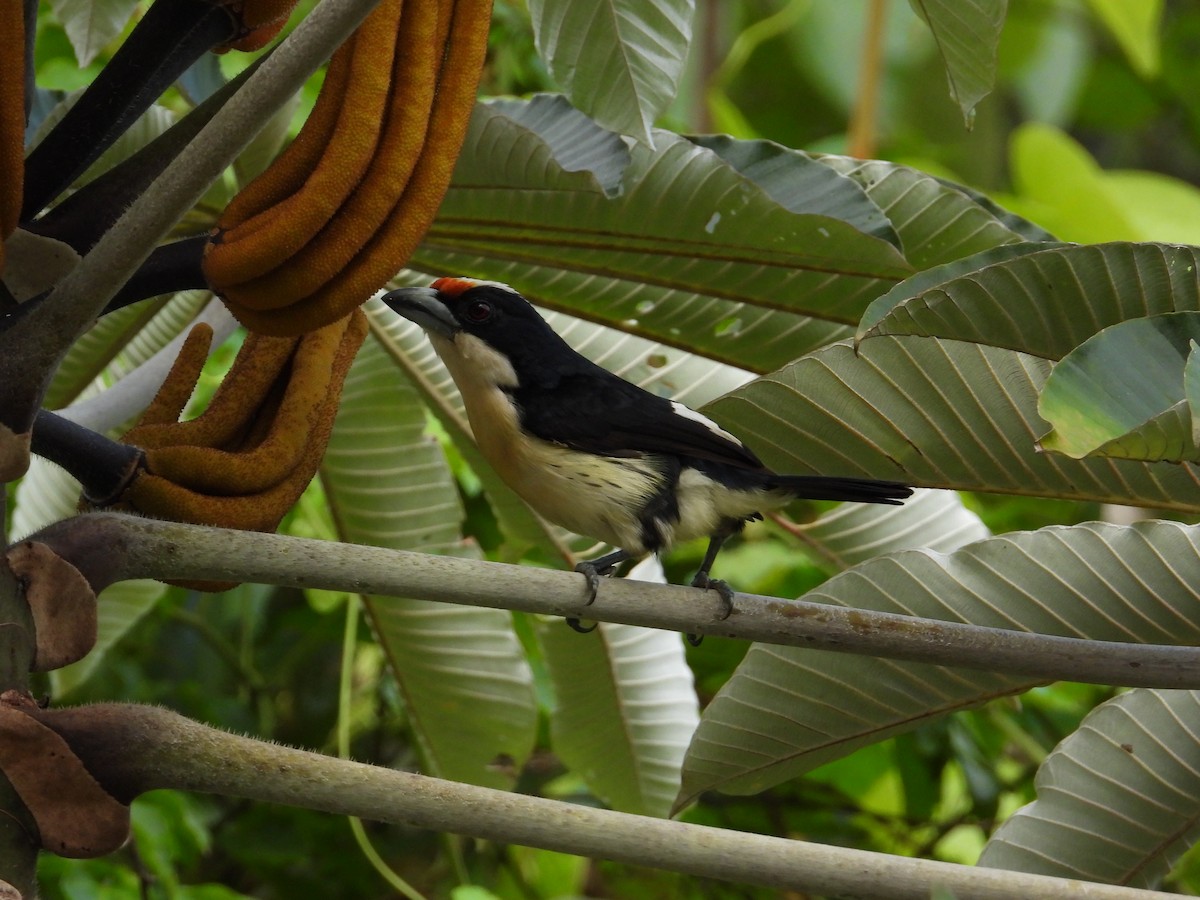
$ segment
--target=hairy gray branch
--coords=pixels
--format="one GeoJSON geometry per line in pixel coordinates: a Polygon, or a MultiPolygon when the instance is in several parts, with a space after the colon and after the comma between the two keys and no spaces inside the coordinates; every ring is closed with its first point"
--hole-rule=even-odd
{"type": "Polygon", "coordinates": [[[251,533],[106,513],[81,516],[55,524],[35,535],[79,569],[96,590],[116,581],[140,578],[250,582],[410,598],[596,620],[1028,676],[1039,679],[1164,688],[1200,688],[1200,648],[1088,640],[1009,630],[749,594],[737,594],[731,617],[721,620],[722,604],[713,592],[620,579],[603,579],[595,604],[585,607],[585,579],[574,573],[269,534],[251,533]]]}
{"type": "Polygon", "coordinates": [[[719,879],[842,897],[928,898],[936,887],[973,900],[1024,900],[1031,897],[1075,897],[1093,900],[1132,900],[1173,896],[1160,892],[903,857],[720,829],[616,812],[474,786],[333,758],[218,731],[161,708],[101,704],[72,710],[33,712],[33,716],[60,733],[106,790],[123,799],[151,789],[174,788],[253,799],[653,867],[719,879]]]}

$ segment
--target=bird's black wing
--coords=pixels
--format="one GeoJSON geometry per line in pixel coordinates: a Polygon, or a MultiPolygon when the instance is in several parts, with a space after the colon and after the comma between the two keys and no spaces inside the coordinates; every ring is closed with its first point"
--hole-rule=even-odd
{"type": "Polygon", "coordinates": [[[529,383],[513,391],[524,428],[535,436],[583,451],[612,456],[626,456],[641,453],[663,453],[708,460],[758,472],[766,469],[758,458],[736,438],[697,412],[648,392],[600,368],[559,375],[551,382],[529,383]]]}

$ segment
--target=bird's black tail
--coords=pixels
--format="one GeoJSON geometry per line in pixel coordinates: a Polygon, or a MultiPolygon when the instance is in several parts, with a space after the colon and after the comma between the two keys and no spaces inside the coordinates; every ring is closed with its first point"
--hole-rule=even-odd
{"type": "Polygon", "coordinates": [[[816,500],[840,500],[897,505],[913,494],[912,488],[898,482],[842,477],[785,475],[777,475],[770,478],[770,487],[791,492],[798,498],[816,500]]]}

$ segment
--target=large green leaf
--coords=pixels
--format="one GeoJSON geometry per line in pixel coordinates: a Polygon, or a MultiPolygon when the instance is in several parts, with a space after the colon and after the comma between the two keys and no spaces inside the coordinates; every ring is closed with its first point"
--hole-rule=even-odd
{"type": "Polygon", "coordinates": [[[1160,244],[1118,242],[1098,245],[1054,247],[989,265],[921,292],[895,306],[866,333],[871,334],[925,334],[1009,348],[1057,360],[1097,331],[1126,319],[1171,312],[1200,310],[1200,248],[1160,244]]]}
{"type": "Polygon", "coordinates": [[[1167,466],[1109,459],[1076,460],[1037,451],[1036,441],[1048,428],[1036,411],[1037,397],[1052,367],[1044,358],[977,344],[931,338],[891,336],[864,340],[857,349],[839,344],[810,355],[711,404],[705,411],[748,442],[773,469],[790,472],[887,478],[924,486],[1091,500],[1192,511],[1200,510],[1200,478],[1192,466],[1167,466]]]}
{"type": "Polygon", "coordinates": [[[55,16],[62,25],[72,46],[80,68],[87,67],[100,51],[118,36],[138,9],[138,0],[51,0],[50,4],[55,16]]]}
{"type": "Polygon", "coordinates": [[[977,515],[965,508],[958,494],[950,491],[919,490],[901,506],[848,503],[840,504],[811,523],[795,527],[795,532],[820,566],[832,574],[877,556],[916,547],[945,552],[988,536],[990,532],[977,515]]]}
{"type": "Polygon", "coordinates": [[[694,0],[529,0],[537,47],[553,75],[577,106],[605,126],[648,143],[655,120],[674,97],[682,75],[695,11],[694,0]]]}
{"type": "Polygon", "coordinates": [[[743,175],[761,187],[772,199],[794,212],[829,216],[846,222],[860,231],[880,238],[902,249],[901,239],[880,207],[855,180],[843,175],[832,166],[805,153],[765,140],[745,141],[719,134],[688,137],[692,142],[710,150],[743,175]]]}
{"type": "MultiPolygon", "coordinates": [[[[537,717],[531,673],[507,611],[449,605],[408,599],[365,596],[362,601],[399,685],[411,723],[431,771],[443,777],[497,787],[511,787],[511,765],[495,765],[498,758],[521,763],[532,749],[537,717]]],[[[417,396],[373,337],[364,344],[346,380],[337,421],[320,472],[340,539],[390,548],[463,553],[460,538],[461,509],[457,489],[438,445],[425,434],[425,414],[417,396]]]]}
{"type": "MultiPolygon", "coordinates": [[[[855,323],[869,302],[912,271],[893,246],[828,216],[794,213],[712,153],[672,134],[660,133],[657,148],[635,147],[618,195],[611,198],[590,171],[567,172],[557,160],[567,151],[560,143],[554,151],[538,133],[487,105],[478,107],[450,191],[434,225],[413,259],[425,271],[466,274],[508,281],[536,302],[738,365],[767,369],[848,333],[843,323],[855,323]]],[[[597,136],[581,131],[579,140],[594,141],[597,136]]]]}
{"type": "MultiPolygon", "coordinates": [[[[812,273],[791,273],[787,287],[758,289],[743,275],[766,272],[730,267],[739,282],[722,291],[689,278],[663,285],[663,272],[680,268],[676,259],[655,260],[653,273],[633,268],[614,270],[622,237],[609,234],[590,256],[573,253],[571,260],[546,242],[552,235],[599,220],[593,204],[620,214],[611,227],[632,239],[647,216],[688,203],[696,192],[682,187],[705,173],[725,186],[750,182],[762,190],[766,208],[816,224],[832,217],[901,244],[920,268],[1022,240],[1024,223],[960,189],[901,165],[827,156],[815,157],[822,167],[833,170],[823,179],[809,156],[764,142],[740,142],[719,135],[693,139],[717,156],[687,159],[688,170],[669,181],[658,154],[639,149],[627,170],[623,146],[618,150],[609,134],[588,126],[578,113],[543,96],[530,103],[489,104],[478,112],[450,194],[463,202],[443,210],[443,218],[461,214],[464,228],[493,220],[502,208],[512,236],[467,254],[456,247],[467,235],[448,217],[446,229],[436,225],[418,258],[426,268],[508,280],[543,305],[576,313],[715,358],[764,371],[848,333],[833,321],[848,321],[834,295],[843,296],[858,273],[815,282],[812,273]],[[533,175],[551,174],[558,207],[572,210],[556,221],[533,175]],[[657,188],[663,198],[652,212],[637,201],[657,188]],[[613,177],[624,170],[622,191],[614,197],[613,177]],[[517,232],[523,227],[531,233],[523,249],[517,232]],[[891,221],[881,225],[880,209],[891,221]],[[796,315],[779,308],[783,300],[796,315]]],[[[689,217],[717,229],[710,202],[689,217]]],[[[825,224],[817,224],[818,245],[833,237],[825,224]]],[[[765,247],[777,242],[777,235],[763,233],[758,239],[765,247]]],[[[853,316],[864,311],[855,300],[853,316]]],[[[874,254],[876,243],[863,245],[874,254]]]]}
{"type": "MultiPolygon", "coordinates": [[[[1005,535],[980,541],[946,555],[916,549],[872,560],[836,576],[802,599],[1009,629],[1103,640],[1181,644],[1200,642],[1200,616],[1190,574],[1200,563],[1200,529],[1173,522],[1147,522],[1126,527],[1095,523],[1005,535]]],[[[709,789],[746,793],[759,791],[876,741],[949,713],[1034,686],[1030,678],[790,647],[755,645],[706,710],[688,753],[678,806],[709,789]]]]}
{"type": "Polygon", "coordinates": [[[1196,340],[1200,340],[1200,312],[1185,312],[1132,319],[1104,329],[1070,352],[1055,366],[1039,398],[1039,412],[1054,428],[1041,439],[1041,447],[1078,458],[1089,455],[1156,461],[1197,461],[1200,453],[1192,438],[1194,415],[1185,393],[1185,369],[1196,365],[1192,358],[1196,340]]]}
{"type": "Polygon", "coordinates": [[[1002,245],[924,270],[897,285],[871,303],[859,323],[858,336],[860,340],[891,311],[907,301],[930,294],[935,289],[958,278],[977,272],[985,267],[1044,250],[1067,245],[1029,242],[1002,245]]]}
{"type": "Polygon", "coordinates": [[[1047,758],[1036,775],[1037,800],[1015,813],[991,836],[978,865],[1145,888],[1155,888],[1174,863],[1200,836],[1200,694],[1194,691],[1133,690],[1098,706],[1047,758]]]}
{"type": "Polygon", "coordinates": [[[1159,30],[1161,26],[1163,7],[1163,0],[1140,0],[1136,3],[1125,0],[1088,0],[1089,5],[1097,17],[1106,27],[1123,51],[1132,66],[1142,78],[1149,80],[1158,75],[1160,70],[1160,49],[1159,30]]]}
{"type": "MultiPolygon", "coordinates": [[[[555,701],[551,716],[553,750],[571,770],[585,780],[592,792],[616,809],[637,814],[666,816],[679,789],[681,766],[686,748],[699,720],[698,704],[680,636],[671,632],[601,622],[594,633],[582,637],[556,621],[540,623],[536,633],[554,686],[555,701]]],[[[664,581],[661,565],[652,556],[628,574],[637,580],[664,581]]]]}
{"type": "Polygon", "coordinates": [[[991,91],[995,80],[998,45],[1007,10],[1008,0],[910,0],[910,4],[928,25],[933,35],[947,72],[951,96],[960,108],[968,127],[973,123],[975,105],[991,91]]]}
{"type": "Polygon", "coordinates": [[[924,269],[1029,237],[1025,223],[964,189],[914,169],[891,162],[821,154],[818,161],[859,183],[872,201],[882,209],[899,235],[906,258],[916,269],[924,269]]]}

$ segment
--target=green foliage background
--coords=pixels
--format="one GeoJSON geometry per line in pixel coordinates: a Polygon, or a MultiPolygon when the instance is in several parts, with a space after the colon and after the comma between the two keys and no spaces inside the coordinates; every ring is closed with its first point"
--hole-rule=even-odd
{"type": "MultiPolygon", "coordinates": [[[[1104,0],[1012,0],[1001,41],[996,90],[978,105],[970,132],[946,91],[946,72],[929,32],[906,3],[887,4],[876,155],[973,186],[1067,241],[1151,240],[1200,244],[1200,195],[1190,183],[1200,178],[1200,10],[1187,2],[1149,3],[1144,22],[1116,20],[1104,0]]],[[[56,676],[54,699],[74,703],[105,699],[163,703],[191,717],[278,741],[337,753],[339,709],[355,759],[418,769],[425,753],[415,740],[404,697],[369,626],[341,596],[246,586],[219,596],[144,588],[128,602],[133,625],[84,671],[56,676]],[[354,649],[352,668],[343,672],[343,646],[354,649]]],[[[682,815],[686,821],[971,863],[997,822],[1033,798],[1032,777],[1043,759],[1111,689],[1060,683],[988,704],[879,743],[752,797],[706,794],[682,815]]],[[[392,894],[347,823],[331,816],[163,791],[134,803],[134,843],[113,857],[79,863],[42,855],[42,885],[46,897],[378,897],[392,894]]],[[[859,54],[868,4],[813,0],[708,0],[680,93],[660,124],[682,133],[720,132],[817,152],[845,153],[848,123],[861,92],[859,54]]],[[[388,866],[431,896],[530,898],[587,896],[766,897],[766,892],[516,847],[499,847],[366,824],[365,835],[388,866]]],[[[756,527],[720,560],[741,591],[797,596],[828,577],[777,525],[756,527]]],[[[115,19],[131,4],[63,2],[43,4],[37,47],[38,83],[43,89],[71,91],[87,83],[120,40],[124,24],[82,65],[68,33],[81,16],[105,7],[115,19]]],[[[498,1],[484,95],[523,95],[556,87],[536,52],[529,12],[521,2],[498,1]]],[[[551,748],[549,717],[553,688],[535,631],[548,625],[517,618],[516,629],[532,668],[539,721],[539,744],[517,779],[518,790],[599,803],[551,748]]],[[[463,511],[461,552],[513,560],[481,473],[454,450],[444,424],[432,419],[417,424],[447,449],[463,511]]],[[[993,533],[1094,520],[1104,512],[1094,502],[977,495],[965,500],[993,533]]],[[[747,652],[739,642],[711,638],[686,653],[703,707],[747,652]]],[[[322,483],[317,482],[281,529],[295,534],[335,538],[322,483]]],[[[665,561],[668,579],[680,582],[699,563],[700,543],[680,548],[665,561]]],[[[1186,857],[1168,883],[1190,894],[1200,890],[1200,869],[1186,857]]],[[[183,112],[190,103],[185,90],[164,98],[163,107],[183,112]]],[[[293,130],[316,94],[317,78],[296,108],[293,130]]],[[[209,198],[215,210],[228,198],[232,182],[209,198]]],[[[547,563],[545,550],[529,549],[526,562],[547,563]]],[[[211,386],[230,355],[227,351],[213,366],[211,386]]],[[[240,64],[228,57],[218,63],[228,74],[240,64]]]]}

